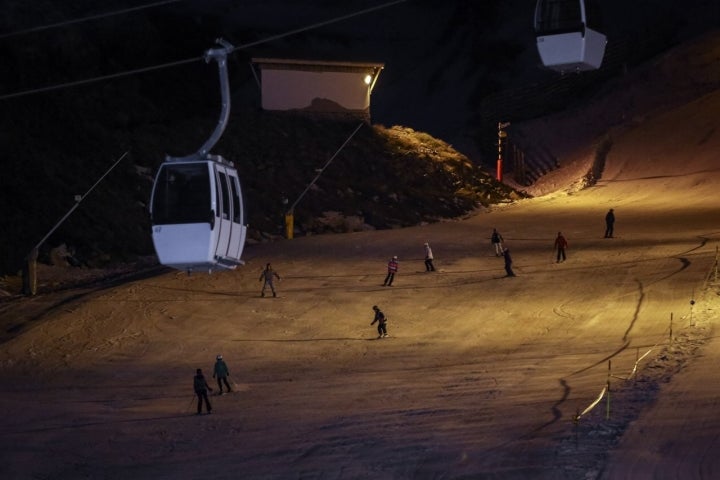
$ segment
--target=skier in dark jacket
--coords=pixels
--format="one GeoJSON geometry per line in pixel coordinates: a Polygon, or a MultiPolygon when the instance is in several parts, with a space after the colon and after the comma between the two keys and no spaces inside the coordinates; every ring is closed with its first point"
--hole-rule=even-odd
{"type": "Polygon", "coordinates": [[[259,280],[264,282],[261,292],[261,296],[264,297],[266,287],[269,286],[271,290],[274,298],[276,295],[276,291],[273,283],[273,279],[276,278],[279,280],[281,280],[280,276],[273,270],[270,263],[267,263],[265,268],[261,274],[259,280]]]}
{"type": "Polygon", "coordinates": [[[604,238],[613,238],[615,217],[614,214],[614,209],[610,209],[606,215],[605,219],[606,225],[606,229],[604,238]]]}
{"type": "Polygon", "coordinates": [[[569,244],[561,232],[558,232],[554,245],[557,250],[557,263],[559,263],[566,260],[566,255],[565,250],[569,244]]]}
{"type": "Polygon", "coordinates": [[[223,388],[222,383],[224,383],[227,389],[228,393],[232,391],[227,379],[230,374],[229,370],[226,364],[223,359],[222,355],[217,355],[216,360],[214,367],[213,378],[217,378],[217,381],[220,395],[224,394],[223,393],[223,388]]]}
{"type": "Polygon", "coordinates": [[[379,335],[378,338],[383,338],[388,336],[386,324],[387,322],[387,318],[379,308],[377,305],[372,307],[375,313],[374,318],[370,325],[375,325],[373,324],[378,323],[377,330],[379,335]]]}
{"type": "Polygon", "coordinates": [[[204,376],[201,369],[197,368],[196,373],[194,380],[194,390],[198,398],[197,415],[200,415],[202,411],[202,404],[204,399],[206,407],[207,413],[210,414],[212,409],[208,397],[208,391],[212,391],[212,388],[208,385],[204,376]]]}
{"type": "Polygon", "coordinates": [[[503,251],[504,260],[505,264],[506,276],[510,277],[514,277],[516,276],[513,271],[512,268],[512,259],[510,253],[509,248],[505,247],[503,251]]]}
{"type": "Polygon", "coordinates": [[[491,237],[491,242],[495,249],[496,256],[501,256],[503,253],[503,238],[501,234],[494,228],[491,237]]]}

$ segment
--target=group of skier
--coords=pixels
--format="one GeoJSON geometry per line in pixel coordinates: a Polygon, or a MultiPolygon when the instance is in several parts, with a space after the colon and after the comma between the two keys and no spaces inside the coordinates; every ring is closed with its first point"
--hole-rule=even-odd
{"type": "MultiPolygon", "coordinates": [[[[494,246],[496,256],[503,256],[505,260],[505,268],[508,278],[516,276],[512,270],[512,258],[508,247],[503,246],[503,236],[494,228],[491,236],[491,242],[494,246]]],[[[558,232],[554,242],[554,250],[556,253],[556,263],[564,262],[567,258],[566,251],[568,247],[568,242],[562,232],[558,232]]],[[[615,220],[614,209],[610,208],[605,217],[606,228],[604,238],[614,238],[614,226],[615,220]]]]}
{"type": "MultiPolygon", "coordinates": [[[[491,243],[494,247],[495,255],[504,259],[504,265],[507,277],[514,277],[516,276],[512,268],[513,261],[509,248],[504,244],[504,240],[498,229],[494,228],[491,237],[491,243]]],[[[554,242],[554,249],[557,263],[563,262],[567,259],[566,252],[568,245],[568,241],[561,232],[558,232],[554,242]]],[[[373,310],[375,315],[371,325],[378,324],[378,338],[384,338],[388,336],[387,331],[387,319],[378,306],[373,306],[373,310]]],[[[387,267],[387,273],[383,286],[391,286],[399,269],[398,257],[395,255],[389,261],[387,267]]],[[[604,238],[613,238],[615,218],[614,209],[610,208],[605,217],[606,226],[604,238]]],[[[430,244],[426,241],[424,245],[425,251],[425,260],[424,258],[426,272],[435,272],[435,267],[433,263],[434,258],[430,244]]]]}
{"type": "Polygon", "coordinates": [[[501,234],[497,231],[494,227],[491,236],[491,243],[494,247],[495,255],[504,257],[504,262],[505,266],[506,276],[511,277],[516,276],[512,269],[512,258],[508,247],[503,246],[503,242],[504,240],[501,234]]]}
{"type": "MultiPolygon", "coordinates": [[[[208,415],[212,410],[208,397],[208,392],[213,390],[208,384],[203,374],[202,369],[198,368],[194,380],[194,390],[197,397],[197,415],[201,414],[203,401],[208,415]]],[[[516,276],[512,269],[512,258],[509,248],[504,244],[504,240],[498,229],[494,228],[490,238],[496,256],[504,258],[504,264],[507,278],[516,276]]],[[[212,377],[217,379],[219,394],[223,395],[223,384],[229,394],[232,390],[228,380],[230,372],[221,355],[217,355],[212,377]]],[[[266,288],[269,287],[275,298],[277,295],[273,281],[281,279],[278,273],[273,270],[271,264],[267,263],[260,276],[259,281],[264,281],[260,296],[264,297],[266,288]]],[[[371,326],[377,324],[378,339],[388,337],[387,326],[387,317],[376,304],[375,304],[372,308],[374,315],[371,326]]],[[[554,245],[557,263],[565,262],[568,243],[562,232],[558,232],[554,245]]],[[[391,286],[399,269],[399,262],[396,254],[387,263],[387,274],[382,286],[391,286]]],[[[428,242],[424,242],[424,263],[426,272],[435,272],[433,252],[428,242]]],[[[605,217],[606,227],[604,238],[613,238],[615,217],[614,209],[610,209],[605,217]]]]}
{"type": "MultiPolygon", "coordinates": [[[[214,391],[208,384],[202,371],[202,369],[198,368],[193,380],[193,386],[195,394],[197,398],[197,415],[202,414],[202,406],[204,401],[207,414],[211,414],[212,408],[208,396],[208,392],[214,391]]],[[[223,395],[223,384],[226,388],[227,393],[233,392],[228,380],[230,373],[229,368],[223,359],[223,355],[217,355],[213,370],[213,378],[217,379],[219,395],[223,395]]]]}

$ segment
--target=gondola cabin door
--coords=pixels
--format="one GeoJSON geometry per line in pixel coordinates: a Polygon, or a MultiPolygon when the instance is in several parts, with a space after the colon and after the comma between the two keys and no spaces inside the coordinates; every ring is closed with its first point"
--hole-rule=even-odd
{"type": "Polygon", "coordinates": [[[236,169],[220,164],[214,164],[216,190],[216,222],[219,226],[217,234],[217,240],[215,252],[215,257],[219,263],[227,262],[231,265],[236,265],[240,258],[246,237],[246,229],[243,216],[243,201],[236,169]]]}

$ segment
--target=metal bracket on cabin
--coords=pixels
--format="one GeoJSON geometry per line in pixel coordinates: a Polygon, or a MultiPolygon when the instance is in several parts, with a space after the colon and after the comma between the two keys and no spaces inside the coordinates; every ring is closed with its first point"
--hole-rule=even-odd
{"type": "Polygon", "coordinates": [[[221,107],[220,117],[215,129],[206,142],[202,145],[198,151],[193,154],[183,157],[166,157],[166,161],[183,161],[204,160],[221,161],[226,163],[223,158],[217,155],[211,155],[209,152],[219,140],[226,128],[230,112],[230,100],[229,77],[227,69],[227,54],[234,52],[234,48],[229,42],[219,37],[216,42],[220,47],[207,50],[204,57],[208,63],[212,60],[216,61],[218,65],[221,95],[221,107]]]}

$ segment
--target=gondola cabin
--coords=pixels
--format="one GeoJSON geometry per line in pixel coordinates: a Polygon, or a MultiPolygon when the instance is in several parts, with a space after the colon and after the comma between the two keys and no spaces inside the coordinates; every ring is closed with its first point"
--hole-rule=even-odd
{"type": "Polygon", "coordinates": [[[244,221],[243,198],[237,172],[231,163],[217,156],[209,160],[170,160],[163,163],[158,170],[151,197],[152,240],[159,260],[161,264],[185,271],[211,271],[222,268],[233,268],[242,263],[241,258],[247,230],[244,221]]]}
{"type": "Polygon", "coordinates": [[[534,25],[537,47],[543,64],[547,67],[562,73],[594,70],[601,67],[607,41],[605,35],[596,30],[599,19],[599,12],[595,4],[589,0],[538,0],[536,6],[534,25]]]}
{"type": "Polygon", "coordinates": [[[219,48],[210,49],[205,54],[206,61],[215,60],[218,64],[222,105],[220,118],[213,133],[196,153],[183,157],[167,157],[160,167],[156,176],[150,200],[150,211],[152,227],[152,239],[160,264],[188,272],[199,271],[211,272],[216,269],[233,269],[242,263],[241,256],[245,242],[247,229],[244,222],[244,208],[241,188],[237,172],[233,164],[220,156],[208,153],[220,138],[228,122],[230,107],[230,93],[226,57],[235,47],[222,39],[218,39],[219,48]]]}

